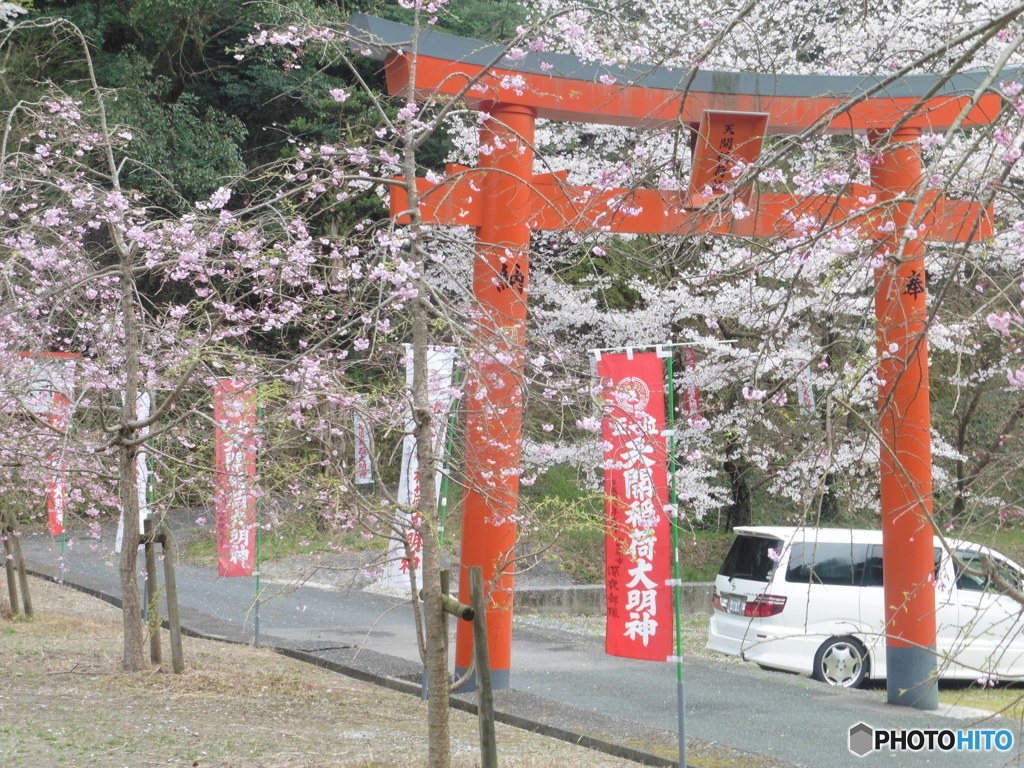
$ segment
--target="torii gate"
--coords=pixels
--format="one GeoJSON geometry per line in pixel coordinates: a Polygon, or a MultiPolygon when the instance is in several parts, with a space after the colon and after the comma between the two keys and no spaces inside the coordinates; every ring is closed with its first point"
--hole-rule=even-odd
{"type": "MultiPolygon", "coordinates": [[[[875,275],[881,451],[881,498],[887,637],[888,701],[924,709],[937,708],[935,596],[933,578],[931,446],[925,298],[924,240],[968,243],[992,235],[992,210],[922,190],[921,132],[990,124],[999,114],[1002,97],[987,88],[987,72],[963,73],[947,79],[922,74],[893,79],[707,72],[673,72],[663,68],[596,66],[564,54],[534,54],[509,62],[504,47],[429,30],[416,35],[411,27],[357,14],[347,29],[356,48],[384,60],[389,93],[416,101],[459,95],[469,107],[485,112],[478,169],[452,168],[441,183],[416,180],[425,224],[475,227],[478,239],[472,286],[481,310],[480,340],[488,355],[475,361],[467,392],[466,492],[463,503],[460,600],[469,602],[466,567],[481,565],[485,581],[493,582],[487,618],[494,685],[508,688],[511,650],[513,572],[505,561],[515,542],[521,419],[522,348],[526,314],[530,231],[565,229],[647,234],[777,236],[793,232],[794,216],[867,225],[888,259],[875,275]],[[689,191],[571,187],[560,174],[533,175],[534,124],[537,118],[644,128],[698,126],[689,191]],[[869,186],[851,185],[843,195],[795,196],[757,193],[749,185],[717,206],[731,167],[758,160],[764,135],[808,132],[867,133],[880,155],[869,186]],[[736,217],[731,204],[739,198],[748,207],[736,217]]],[[[472,633],[460,624],[455,667],[463,672],[471,663],[472,633]]],[[[391,196],[391,213],[401,221],[407,210],[407,197],[397,189],[391,196]]]]}

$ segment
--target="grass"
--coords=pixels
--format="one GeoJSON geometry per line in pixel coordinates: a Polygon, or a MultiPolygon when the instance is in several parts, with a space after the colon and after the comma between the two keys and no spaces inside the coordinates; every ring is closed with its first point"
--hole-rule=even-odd
{"type": "MultiPolygon", "coordinates": [[[[1024,685],[1017,683],[1002,683],[995,686],[985,686],[976,682],[960,681],[939,681],[939,706],[953,706],[970,708],[1002,715],[1019,722],[1024,716],[1024,685]]],[[[885,681],[869,681],[870,687],[880,690],[885,690],[885,681]]]]}
{"type": "Polygon", "coordinates": [[[1001,714],[1018,721],[1024,718],[1024,688],[1017,684],[1004,684],[993,687],[983,687],[977,684],[972,684],[967,687],[959,687],[955,684],[940,684],[939,703],[974,708],[1001,714]]]}
{"type": "MultiPolygon", "coordinates": [[[[602,523],[584,521],[540,531],[534,535],[536,543],[550,548],[562,571],[576,583],[585,584],[598,584],[603,582],[605,565],[605,532],[602,523]]],[[[733,539],[733,535],[708,531],[682,531],[679,536],[680,576],[685,582],[702,582],[713,581],[733,539]]]]}
{"type": "Polygon", "coordinates": [[[1024,526],[1019,523],[1005,524],[988,523],[984,525],[967,527],[963,530],[956,529],[950,532],[949,536],[976,542],[990,547],[1020,564],[1024,564],[1024,526]]]}
{"type": "MultiPolygon", "coordinates": [[[[550,550],[564,572],[577,583],[594,584],[604,580],[605,556],[604,502],[601,494],[582,488],[572,466],[558,465],[547,470],[533,486],[524,487],[522,495],[523,509],[537,524],[533,542],[527,545],[539,549],[550,550]]],[[[682,579],[689,582],[701,582],[713,580],[732,541],[733,533],[683,529],[678,536],[682,579]]]]}
{"type": "MultiPolygon", "coordinates": [[[[322,532],[315,525],[308,523],[301,525],[282,525],[272,531],[260,531],[260,560],[265,561],[290,556],[329,551],[333,548],[361,551],[368,551],[382,548],[382,541],[374,539],[368,540],[353,531],[329,533],[322,532]]],[[[215,565],[217,561],[217,546],[215,530],[211,530],[188,539],[182,550],[182,557],[189,562],[199,565],[215,565]]]]}
{"type": "MultiPolygon", "coordinates": [[[[525,535],[524,552],[543,552],[545,558],[553,559],[570,579],[579,584],[595,584],[604,581],[605,542],[603,501],[600,494],[582,487],[574,469],[560,464],[551,468],[538,479],[536,484],[522,489],[522,512],[536,522],[534,526],[521,526],[520,532],[525,535]]],[[[334,548],[359,551],[383,550],[382,540],[366,540],[356,532],[324,533],[306,516],[298,522],[282,524],[274,530],[262,532],[261,561],[328,551],[334,548]]],[[[734,537],[733,533],[704,530],[683,530],[679,537],[680,578],[687,583],[713,581],[734,537]]],[[[1019,563],[1024,563],[1024,521],[1000,524],[994,523],[951,531],[949,535],[989,545],[1019,563]]],[[[215,538],[211,529],[206,535],[196,536],[185,544],[183,555],[188,561],[203,565],[214,565],[217,559],[215,538]]],[[[456,490],[451,501],[445,546],[457,553],[460,527],[458,495],[456,490]]],[[[880,521],[862,520],[851,524],[857,527],[879,527],[880,521]]],[[[762,510],[758,520],[772,515],[762,510]]]]}
{"type": "Polygon", "coordinates": [[[733,533],[724,533],[712,531],[695,531],[680,535],[681,580],[688,582],[703,582],[714,581],[734,537],[733,533]]]}

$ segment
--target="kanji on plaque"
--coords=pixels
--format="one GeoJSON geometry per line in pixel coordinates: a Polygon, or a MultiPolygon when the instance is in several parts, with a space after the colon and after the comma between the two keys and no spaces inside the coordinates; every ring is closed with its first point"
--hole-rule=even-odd
{"type": "MultiPolygon", "coordinates": [[[[768,125],[768,115],[763,113],[746,113],[706,110],[702,115],[694,146],[689,189],[691,205],[703,205],[710,199],[723,194],[748,165],[758,161],[768,125]]],[[[751,187],[747,186],[739,192],[735,199],[746,204],[750,203],[751,187]]]]}
{"type": "Polygon", "coordinates": [[[606,594],[607,598],[606,653],[619,656],[664,661],[672,654],[672,594],[667,584],[671,569],[671,523],[667,513],[668,491],[663,361],[656,352],[632,354],[602,354],[596,368],[602,383],[602,435],[604,444],[606,525],[606,594]]]}
{"type": "Polygon", "coordinates": [[[214,386],[215,454],[216,487],[214,496],[217,528],[218,572],[220,576],[250,576],[254,571],[255,561],[256,513],[256,443],[255,439],[256,417],[254,382],[234,379],[219,379],[214,386]]]}

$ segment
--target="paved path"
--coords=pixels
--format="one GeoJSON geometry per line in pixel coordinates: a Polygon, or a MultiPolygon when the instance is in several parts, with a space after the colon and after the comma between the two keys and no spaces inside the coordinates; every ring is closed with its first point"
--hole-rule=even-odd
{"type": "MultiPolygon", "coordinates": [[[[695,658],[685,665],[686,726],[692,765],[806,766],[812,768],[891,766],[1006,766],[1020,761],[1017,748],[1010,753],[875,753],[861,760],[847,750],[848,728],[859,721],[886,728],[1009,728],[1020,742],[1021,724],[1000,717],[981,723],[977,712],[925,713],[884,704],[884,688],[841,692],[799,676],[759,670],[755,666],[695,658]]],[[[517,620],[513,638],[512,690],[498,694],[496,705],[509,719],[538,724],[551,732],[585,734],[641,751],[671,755],[677,728],[675,666],[610,657],[604,654],[600,638],[556,626],[558,622],[517,620]]],[[[332,590],[294,584],[267,584],[260,608],[261,641],[348,672],[412,689],[420,668],[414,641],[411,608],[400,600],[356,589],[332,590]]],[[[255,579],[218,577],[214,569],[181,564],[177,577],[184,624],[192,631],[237,642],[253,641],[255,579]]],[[[65,580],[96,592],[117,596],[117,570],[107,542],[71,536],[64,554],[65,580]]],[[[47,536],[24,536],[23,547],[34,569],[56,574],[61,544],[47,536]]]]}

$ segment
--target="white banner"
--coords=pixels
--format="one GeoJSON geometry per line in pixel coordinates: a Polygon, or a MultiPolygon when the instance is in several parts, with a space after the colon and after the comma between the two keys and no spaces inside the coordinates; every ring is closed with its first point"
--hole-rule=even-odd
{"type": "Polygon", "coordinates": [[[354,480],[355,484],[373,484],[372,435],[368,421],[360,412],[356,411],[353,414],[354,455],[355,459],[354,480]]]}
{"type": "MultiPolygon", "coordinates": [[[[422,544],[420,515],[414,510],[420,499],[420,478],[416,448],[416,439],[412,433],[415,426],[410,408],[406,415],[406,434],[403,440],[395,529],[409,541],[409,558],[402,541],[393,540],[389,545],[388,560],[381,581],[382,586],[408,589],[410,584],[410,570],[415,570],[418,584],[422,584],[421,560],[422,544]]],[[[448,412],[451,401],[451,387],[454,363],[454,351],[448,348],[429,347],[427,357],[428,379],[428,398],[432,414],[431,440],[434,447],[435,464],[435,492],[439,498],[442,476],[448,412]]],[[[411,394],[414,362],[412,348],[406,344],[406,380],[411,394]]]]}
{"type": "Polygon", "coordinates": [[[805,416],[809,416],[813,414],[815,410],[815,399],[813,387],[813,375],[810,369],[809,363],[800,363],[798,372],[796,376],[795,383],[799,408],[801,413],[805,416]]]}
{"type": "MultiPolygon", "coordinates": [[[[144,522],[152,516],[148,495],[150,478],[148,464],[148,458],[144,442],[139,448],[136,459],[136,491],[138,500],[139,516],[139,530],[140,536],[144,534],[144,522]]],[[[148,392],[140,392],[137,397],[137,420],[142,421],[148,420],[151,413],[151,399],[148,392]]],[[[121,553],[124,537],[124,514],[122,509],[119,518],[115,542],[115,553],[121,553]]],[[[146,437],[149,433],[149,427],[140,430],[140,437],[146,437]]]]}
{"type": "Polygon", "coordinates": [[[26,380],[24,395],[19,398],[22,406],[26,410],[43,419],[47,419],[54,415],[61,398],[71,399],[73,388],[77,355],[46,353],[24,353],[23,357],[30,367],[24,372],[26,380]]]}

